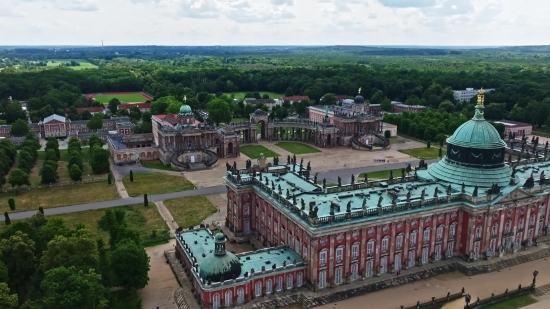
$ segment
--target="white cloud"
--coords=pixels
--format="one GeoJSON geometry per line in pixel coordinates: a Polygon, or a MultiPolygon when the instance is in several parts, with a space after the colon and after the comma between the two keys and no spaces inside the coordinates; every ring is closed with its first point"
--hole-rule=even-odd
{"type": "Polygon", "coordinates": [[[168,45],[233,45],[237,44],[300,45],[361,44],[370,45],[493,45],[550,44],[550,37],[546,33],[550,26],[550,7],[542,0],[301,0],[0,0],[0,35],[3,44],[75,44],[99,44],[103,38],[106,45],[130,45],[145,44],[168,45]]]}

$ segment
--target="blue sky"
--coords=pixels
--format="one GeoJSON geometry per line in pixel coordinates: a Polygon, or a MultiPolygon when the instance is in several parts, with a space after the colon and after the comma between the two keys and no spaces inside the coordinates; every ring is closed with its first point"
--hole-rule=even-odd
{"type": "Polygon", "coordinates": [[[145,44],[168,45],[335,45],[339,44],[362,45],[550,45],[550,3],[541,0],[193,0],[0,0],[0,45],[99,45],[103,38],[106,45],[140,45],[145,44]]]}

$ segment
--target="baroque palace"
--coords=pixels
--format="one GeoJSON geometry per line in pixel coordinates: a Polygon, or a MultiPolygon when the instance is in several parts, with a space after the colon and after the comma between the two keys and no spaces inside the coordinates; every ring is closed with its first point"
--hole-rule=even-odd
{"type": "Polygon", "coordinates": [[[549,164],[546,160],[548,145],[544,148],[544,155],[527,155],[508,147],[491,124],[484,120],[483,91],[479,92],[474,118],[459,127],[447,141],[447,156],[427,167],[422,161],[419,167],[403,169],[401,175],[392,175],[386,180],[370,180],[367,175],[356,178],[351,174],[349,184],[340,182],[334,186],[319,185],[309,166],[305,167],[294,158],[280,163],[278,158],[268,165],[262,157],[257,168],[239,169],[235,166],[227,166],[227,219],[228,237],[250,237],[259,240],[266,248],[253,252],[236,255],[225,251],[225,234],[212,235],[207,229],[199,228],[177,233],[177,256],[190,272],[196,296],[204,308],[219,308],[245,302],[257,297],[304,286],[315,291],[346,284],[369,276],[384,276],[397,270],[418,267],[444,259],[459,257],[469,261],[502,257],[535,244],[539,235],[548,231],[549,164]]]}

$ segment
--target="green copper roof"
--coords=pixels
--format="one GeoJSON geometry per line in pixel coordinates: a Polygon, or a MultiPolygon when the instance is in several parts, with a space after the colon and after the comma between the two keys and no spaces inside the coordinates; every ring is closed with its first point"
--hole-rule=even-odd
{"type": "Polygon", "coordinates": [[[489,123],[484,119],[483,114],[484,106],[479,104],[476,108],[476,112],[473,118],[456,129],[453,135],[447,139],[447,143],[462,147],[482,149],[494,149],[506,147],[506,143],[501,138],[498,132],[493,125],[489,123]]]}
{"type": "Polygon", "coordinates": [[[183,105],[182,105],[180,109],[179,114],[184,115],[192,115],[192,110],[190,106],[185,104],[183,105]]]}
{"type": "Polygon", "coordinates": [[[448,182],[458,184],[464,183],[467,186],[491,187],[495,183],[501,186],[505,186],[509,183],[512,172],[511,168],[507,165],[498,168],[486,169],[475,167],[469,167],[454,163],[453,163],[445,158],[440,161],[432,164],[428,166],[428,173],[435,178],[448,182]]]}

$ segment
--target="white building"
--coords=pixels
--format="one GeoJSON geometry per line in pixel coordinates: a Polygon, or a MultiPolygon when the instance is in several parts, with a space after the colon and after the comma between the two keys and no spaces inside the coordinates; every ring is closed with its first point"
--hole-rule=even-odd
{"type": "MultiPolygon", "coordinates": [[[[453,90],[454,95],[454,99],[457,101],[468,101],[475,96],[477,96],[479,89],[470,88],[466,88],[466,90],[453,90]]],[[[491,88],[492,89],[484,89],[485,93],[495,90],[491,88]]]]}

